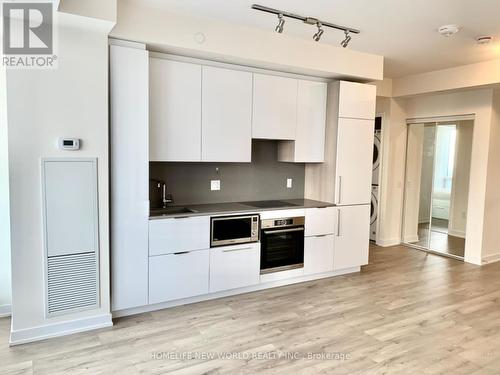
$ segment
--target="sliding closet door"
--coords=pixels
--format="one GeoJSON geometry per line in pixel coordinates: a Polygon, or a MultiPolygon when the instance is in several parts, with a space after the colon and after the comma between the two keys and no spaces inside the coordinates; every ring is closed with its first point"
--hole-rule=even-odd
{"type": "Polygon", "coordinates": [[[466,222],[469,190],[473,123],[472,119],[448,122],[436,123],[417,123],[408,125],[406,163],[404,206],[402,238],[404,243],[437,253],[453,257],[463,258],[465,250],[466,222]]]}
{"type": "Polygon", "coordinates": [[[403,242],[425,248],[429,248],[430,236],[431,213],[430,210],[432,198],[432,187],[434,163],[435,143],[435,123],[422,123],[408,125],[406,165],[404,210],[403,225],[403,242]]]}

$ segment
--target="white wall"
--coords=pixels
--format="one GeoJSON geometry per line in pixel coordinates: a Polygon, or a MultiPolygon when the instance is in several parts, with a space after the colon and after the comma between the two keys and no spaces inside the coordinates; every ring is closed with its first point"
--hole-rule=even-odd
{"type": "Polygon", "coordinates": [[[117,0],[60,0],[58,10],[62,12],[83,16],[88,17],[97,18],[113,22],[116,22],[117,4],[117,0]]]}
{"type": "Polygon", "coordinates": [[[382,246],[389,246],[401,244],[403,188],[405,165],[406,141],[406,122],[405,101],[401,99],[387,98],[378,97],[376,112],[383,115],[382,130],[382,156],[380,182],[379,216],[378,217],[379,225],[378,238],[377,243],[382,246]]]}
{"type": "Polygon", "coordinates": [[[364,81],[379,80],[383,79],[383,56],[358,52],[353,50],[293,37],[288,35],[249,27],[244,27],[236,23],[229,23],[219,20],[204,18],[198,18],[167,12],[163,10],[141,7],[121,0],[118,4],[118,22],[111,34],[112,37],[145,43],[154,50],[181,54],[270,69],[283,70],[290,72],[328,77],[350,77],[364,81]],[[204,37],[203,43],[195,41],[202,33],[204,37]]]}
{"type": "Polygon", "coordinates": [[[11,298],[11,270],[10,247],[10,222],[9,199],[8,145],[7,113],[6,98],[6,73],[4,68],[0,66],[0,316],[8,314],[10,310],[11,298]]]}
{"type": "Polygon", "coordinates": [[[433,94],[444,91],[469,89],[495,85],[500,84],[500,59],[477,63],[453,68],[413,75],[392,80],[392,96],[396,97],[426,94],[433,94]]]}
{"type": "Polygon", "coordinates": [[[466,224],[468,204],[468,199],[470,180],[470,173],[473,133],[473,121],[458,121],[456,124],[457,135],[456,142],[453,182],[451,194],[449,226],[449,233],[456,236],[465,237],[466,231],[466,224]]]}
{"type": "MultiPolygon", "coordinates": [[[[492,112],[491,131],[489,141],[489,152],[485,207],[484,217],[483,246],[483,257],[487,260],[500,260],[500,232],[499,228],[500,218],[500,128],[500,88],[493,91],[493,103],[492,112]]],[[[469,231],[470,226],[467,222],[467,236],[469,236],[469,231]]],[[[471,190],[474,184],[474,180],[472,178],[471,190]]],[[[474,138],[473,144],[477,144],[474,138]]],[[[472,208],[469,204],[469,210],[472,208]]]]}
{"type": "Polygon", "coordinates": [[[15,343],[87,328],[93,325],[110,324],[109,250],[108,145],[108,33],[113,23],[65,14],[59,14],[58,68],[54,70],[9,70],[7,76],[7,96],[9,119],[9,152],[12,240],[12,311],[13,315],[11,341],[15,343]],[[40,161],[41,157],[98,157],[100,271],[100,308],[46,319],[44,304],[44,283],[40,161]],[[57,150],[54,143],[59,136],[76,137],[83,140],[81,151],[74,152],[57,150]]]}

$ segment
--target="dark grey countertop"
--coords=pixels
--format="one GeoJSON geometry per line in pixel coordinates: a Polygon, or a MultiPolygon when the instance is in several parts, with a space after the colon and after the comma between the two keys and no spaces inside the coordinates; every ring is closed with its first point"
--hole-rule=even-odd
{"type": "Polygon", "coordinates": [[[221,215],[237,213],[259,212],[275,210],[296,209],[312,208],[331,207],[336,205],[331,203],[306,199],[293,199],[289,200],[279,200],[279,202],[284,202],[290,205],[275,207],[257,207],[248,205],[251,202],[232,202],[224,203],[204,204],[175,206],[169,206],[166,210],[174,210],[177,208],[185,208],[195,212],[184,212],[166,213],[159,210],[151,210],[150,215],[150,220],[168,218],[197,216],[216,215],[221,215]]]}

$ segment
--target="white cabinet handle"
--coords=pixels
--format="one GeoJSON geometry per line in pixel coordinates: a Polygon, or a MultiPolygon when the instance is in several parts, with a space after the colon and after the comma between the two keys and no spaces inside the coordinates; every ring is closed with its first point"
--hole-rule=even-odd
{"type": "Polygon", "coordinates": [[[237,251],[250,250],[253,248],[249,247],[244,247],[246,248],[242,248],[228,249],[222,251],[224,252],[232,252],[237,251]]]}
{"type": "Polygon", "coordinates": [[[174,255],[182,255],[190,253],[189,251],[185,251],[183,252],[178,252],[172,254],[174,255]]]}
{"type": "Polygon", "coordinates": [[[337,211],[337,237],[340,237],[341,234],[340,233],[341,223],[340,225],[341,221],[341,212],[339,208],[337,211]]]}

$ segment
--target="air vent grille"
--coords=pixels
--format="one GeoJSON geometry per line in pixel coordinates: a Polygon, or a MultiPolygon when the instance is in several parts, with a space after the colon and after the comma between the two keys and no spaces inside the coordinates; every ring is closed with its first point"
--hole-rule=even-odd
{"type": "Polygon", "coordinates": [[[89,308],[94,308],[98,306],[98,286],[97,261],[95,252],[54,256],[48,258],[48,314],[56,314],[89,308]]]}

